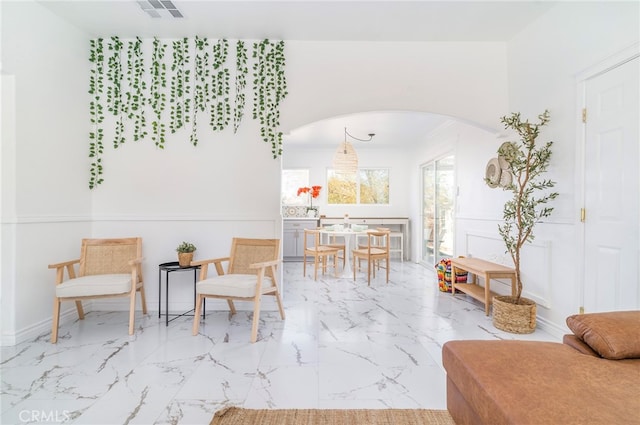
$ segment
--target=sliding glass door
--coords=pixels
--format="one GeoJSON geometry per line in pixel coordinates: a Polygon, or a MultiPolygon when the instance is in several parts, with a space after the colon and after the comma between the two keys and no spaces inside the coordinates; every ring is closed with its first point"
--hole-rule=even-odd
{"type": "Polygon", "coordinates": [[[432,268],[441,258],[451,257],[453,253],[454,229],[455,188],[454,175],[454,155],[449,155],[426,164],[422,166],[422,233],[423,237],[422,244],[422,263],[432,268]]]}

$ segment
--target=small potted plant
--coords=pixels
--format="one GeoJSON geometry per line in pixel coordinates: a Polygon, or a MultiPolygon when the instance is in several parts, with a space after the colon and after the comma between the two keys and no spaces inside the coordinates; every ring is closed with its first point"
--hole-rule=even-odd
{"type": "Polygon", "coordinates": [[[180,267],[188,267],[193,259],[193,254],[196,249],[195,245],[191,243],[183,241],[176,249],[178,253],[178,258],[180,267]]]}

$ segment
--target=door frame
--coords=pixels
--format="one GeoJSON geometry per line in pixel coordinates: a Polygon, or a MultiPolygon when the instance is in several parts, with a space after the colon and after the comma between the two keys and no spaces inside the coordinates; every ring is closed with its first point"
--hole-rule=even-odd
{"type": "Polygon", "coordinates": [[[586,106],[586,95],[587,81],[639,57],[640,57],[640,42],[634,44],[584,70],[576,75],[577,98],[576,113],[576,149],[575,162],[576,172],[575,176],[576,186],[576,212],[575,219],[579,229],[577,233],[578,239],[578,257],[576,274],[578,282],[582,282],[579,286],[578,308],[583,312],[585,301],[585,271],[586,267],[585,258],[585,224],[581,218],[581,209],[585,206],[586,192],[585,176],[586,146],[586,124],[582,118],[582,111],[586,106]]]}

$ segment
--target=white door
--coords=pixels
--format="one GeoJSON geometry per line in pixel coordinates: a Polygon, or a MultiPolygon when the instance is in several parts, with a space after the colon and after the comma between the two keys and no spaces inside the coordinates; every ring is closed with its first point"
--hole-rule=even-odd
{"type": "Polygon", "coordinates": [[[640,186],[639,113],[639,58],[632,60],[591,78],[585,82],[586,119],[585,130],[585,187],[584,247],[585,257],[584,312],[636,309],[640,308],[639,271],[640,253],[639,244],[640,234],[639,223],[640,219],[639,200],[640,186]]]}

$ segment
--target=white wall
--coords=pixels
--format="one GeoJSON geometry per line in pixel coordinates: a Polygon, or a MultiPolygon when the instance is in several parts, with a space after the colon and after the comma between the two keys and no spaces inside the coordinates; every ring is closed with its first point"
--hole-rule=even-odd
{"type": "Polygon", "coordinates": [[[21,336],[46,330],[51,319],[54,272],[47,269],[47,263],[77,257],[79,250],[79,239],[90,235],[90,195],[87,189],[87,120],[81,118],[86,116],[88,103],[87,86],[87,52],[88,40],[81,32],[57,18],[41,6],[31,2],[2,2],[2,50],[2,213],[2,343],[13,343],[21,336]]]}

